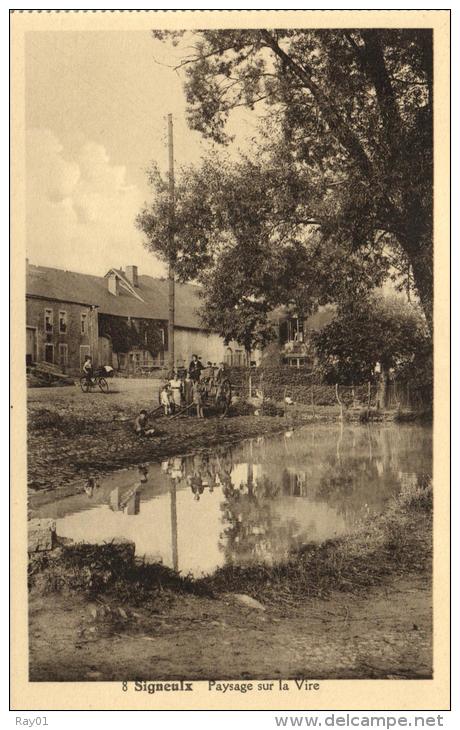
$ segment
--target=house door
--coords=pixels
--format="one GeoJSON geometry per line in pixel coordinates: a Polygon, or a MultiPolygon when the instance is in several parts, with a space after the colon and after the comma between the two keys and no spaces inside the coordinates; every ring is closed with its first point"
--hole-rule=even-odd
{"type": "Polygon", "coordinates": [[[26,330],[26,364],[30,365],[34,362],[36,362],[36,332],[35,328],[27,327],[26,330]]]}
{"type": "Polygon", "coordinates": [[[54,364],[54,345],[52,344],[47,343],[46,345],[45,343],[45,361],[50,364],[54,364]]]}
{"type": "Polygon", "coordinates": [[[67,368],[68,360],[68,345],[65,343],[59,343],[59,364],[61,371],[65,373],[67,368]]]}

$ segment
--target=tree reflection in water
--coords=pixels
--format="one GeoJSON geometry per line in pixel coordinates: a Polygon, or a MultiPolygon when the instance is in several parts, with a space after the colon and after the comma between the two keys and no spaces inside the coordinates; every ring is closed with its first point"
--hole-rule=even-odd
{"type": "Polygon", "coordinates": [[[264,476],[254,482],[250,479],[238,489],[231,485],[224,489],[225,500],[221,505],[224,527],[221,537],[220,546],[225,555],[226,563],[242,565],[253,564],[257,562],[273,563],[287,558],[290,551],[296,547],[299,539],[299,525],[295,519],[281,520],[279,514],[273,509],[274,501],[281,494],[280,486],[264,476]]]}
{"type": "Polygon", "coordinates": [[[252,439],[236,446],[221,446],[213,452],[169,458],[162,463],[161,470],[166,479],[149,483],[148,469],[143,465],[137,470],[140,481],[121,493],[118,487],[110,492],[109,504],[112,511],[123,511],[129,515],[139,515],[141,491],[169,490],[172,566],[178,566],[178,529],[178,490],[187,490],[198,510],[220,510],[220,527],[208,537],[223,556],[226,563],[242,565],[280,562],[306,542],[319,541],[355,529],[364,516],[380,513],[391,498],[410,486],[424,484],[431,475],[431,434],[429,429],[388,426],[349,426],[342,424],[287,432],[279,437],[252,439]],[[212,500],[204,496],[215,493],[212,500]]]}

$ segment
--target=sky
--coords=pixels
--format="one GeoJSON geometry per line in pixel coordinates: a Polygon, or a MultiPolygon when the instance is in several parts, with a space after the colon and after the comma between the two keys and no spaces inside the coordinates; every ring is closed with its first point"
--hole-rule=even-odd
{"type": "MultiPolygon", "coordinates": [[[[197,163],[211,144],[187,127],[182,79],[171,66],[179,61],[180,50],[156,40],[146,31],[97,31],[83,32],[61,31],[44,32],[34,31],[27,34],[26,53],[26,180],[27,253],[31,263],[102,275],[113,266],[138,265],[140,273],[157,276],[166,273],[163,264],[144,248],[142,234],[135,228],[134,218],[150,195],[145,170],[154,160],[166,174],[168,157],[166,116],[173,113],[175,162],[177,171],[182,164],[197,163]]],[[[254,120],[247,111],[231,122],[237,132],[237,144],[244,144],[245,134],[254,134],[254,120]]]]}

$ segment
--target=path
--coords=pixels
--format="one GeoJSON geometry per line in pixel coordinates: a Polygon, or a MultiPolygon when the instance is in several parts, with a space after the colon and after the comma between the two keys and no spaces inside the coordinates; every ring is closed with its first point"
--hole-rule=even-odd
{"type": "Polygon", "coordinates": [[[131,403],[141,399],[158,401],[158,394],[161,383],[160,379],[140,378],[108,378],[110,391],[106,396],[97,389],[88,394],[82,392],[79,384],[72,386],[32,388],[27,389],[27,400],[29,404],[40,404],[44,406],[60,401],[64,398],[70,403],[93,403],[104,399],[115,400],[121,403],[125,402],[131,403]]]}
{"type": "Polygon", "coordinates": [[[152,606],[133,609],[136,616],[125,606],[129,619],[93,620],[94,606],[81,597],[56,595],[30,597],[30,681],[99,681],[235,678],[429,678],[432,670],[431,631],[431,595],[428,576],[410,576],[372,589],[360,597],[338,592],[328,600],[306,600],[304,605],[282,609],[270,607],[266,612],[238,605],[229,595],[216,600],[187,595],[167,595],[152,606]]]}

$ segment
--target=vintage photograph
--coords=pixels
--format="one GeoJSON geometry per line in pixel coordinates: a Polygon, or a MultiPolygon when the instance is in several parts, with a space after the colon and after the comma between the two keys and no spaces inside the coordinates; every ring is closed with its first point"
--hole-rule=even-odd
{"type": "Polygon", "coordinates": [[[435,104],[449,103],[434,94],[434,29],[412,22],[393,27],[343,24],[217,28],[211,23],[160,30],[153,14],[143,29],[38,29],[24,34],[25,354],[27,425],[28,676],[30,682],[158,682],[208,682],[210,693],[241,692],[251,680],[433,680],[433,177],[435,104]]]}

